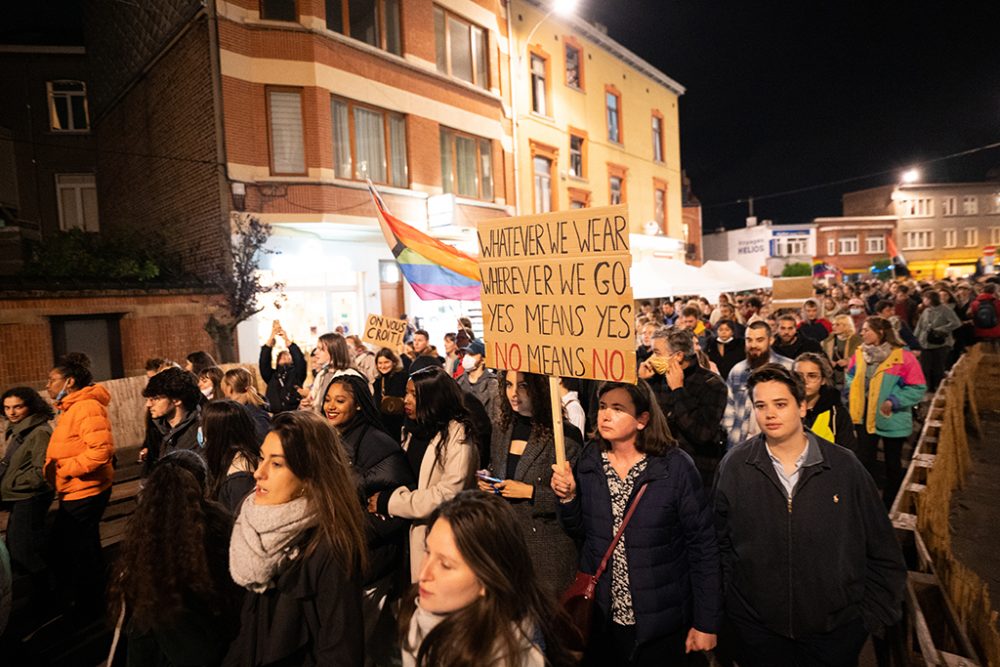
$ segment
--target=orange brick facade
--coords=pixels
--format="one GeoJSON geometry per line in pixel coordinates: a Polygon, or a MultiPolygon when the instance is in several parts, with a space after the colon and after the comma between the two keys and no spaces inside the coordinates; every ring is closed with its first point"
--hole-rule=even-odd
{"type": "Polygon", "coordinates": [[[158,357],[182,360],[191,351],[202,350],[215,354],[213,343],[203,328],[213,297],[202,294],[178,294],[146,295],[137,293],[100,294],[60,297],[41,294],[25,298],[21,295],[0,295],[0,349],[5,350],[0,360],[0,387],[5,388],[20,384],[42,387],[55,361],[54,357],[50,317],[68,315],[81,316],[112,313],[125,313],[120,322],[122,360],[126,376],[143,374],[146,358],[158,357]]]}

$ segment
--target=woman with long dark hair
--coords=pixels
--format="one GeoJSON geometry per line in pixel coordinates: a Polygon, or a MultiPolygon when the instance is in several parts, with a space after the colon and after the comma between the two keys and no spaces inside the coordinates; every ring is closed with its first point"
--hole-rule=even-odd
{"type": "Polygon", "coordinates": [[[221,384],[225,373],[219,366],[210,366],[203,369],[197,375],[199,389],[207,401],[224,399],[225,397],[221,384]]]}
{"type": "Polygon", "coordinates": [[[104,385],[94,383],[89,358],[83,353],[72,353],[62,357],[48,375],[47,390],[60,413],[46,452],[45,473],[59,500],[59,507],[52,529],[52,560],[58,586],[76,603],[76,612],[85,616],[104,609],[105,572],[98,525],[110,498],[114,472],[113,467],[114,445],[107,408],[112,398],[104,385]]]}
{"type": "Polygon", "coordinates": [[[378,406],[381,420],[390,436],[398,442],[400,440],[404,416],[403,404],[408,376],[402,360],[390,348],[382,348],[376,353],[375,362],[378,375],[373,383],[373,396],[375,405],[378,406]]]}
{"type": "Polygon", "coordinates": [[[858,437],[858,457],[876,481],[880,481],[877,457],[880,440],[884,450],[885,481],[881,485],[885,505],[890,507],[902,480],[901,454],[903,445],[913,431],[912,408],[920,402],[927,390],[926,381],[919,362],[913,354],[904,348],[891,322],[884,317],[868,317],[861,328],[862,343],[851,359],[845,374],[849,409],[858,437]]]}
{"type": "Polygon", "coordinates": [[[52,431],[49,421],[55,416],[52,408],[34,389],[27,387],[14,387],[4,392],[1,397],[6,425],[6,450],[0,462],[0,500],[9,513],[5,539],[15,571],[22,571],[30,575],[31,589],[29,600],[29,613],[41,614],[49,588],[44,552],[47,541],[46,518],[54,493],[44,477],[44,462],[52,431]]]}
{"type": "MultiPolygon", "coordinates": [[[[508,500],[524,530],[528,550],[540,579],[554,597],[559,594],[571,583],[576,571],[578,555],[576,544],[559,525],[556,508],[558,502],[549,485],[555,460],[554,435],[552,429],[552,413],[548,377],[536,374],[506,371],[501,374],[500,411],[499,423],[493,432],[488,476],[480,475],[478,483],[480,490],[495,493],[508,500]],[[491,482],[488,477],[503,481],[491,482]]],[[[564,439],[567,460],[574,465],[582,446],[582,436],[576,427],[564,420],[564,439]]]]}
{"type": "Polygon", "coordinates": [[[479,458],[476,447],[476,430],[457,384],[442,368],[436,366],[416,371],[408,381],[404,403],[407,420],[404,430],[403,448],[417,482],[416,488],[401,487],[376,493],[369,498],[368,507],[369,512],[412,520],[409,542],[411,580],[415,581],[424,557],[424,541],[427,531],[426,520],[436,507],[462,490],[473,487],[474,472],[479,458]]]}
{"type": "MultiPolygon", "coordinates": [[[[324,413],[338,433],[348,460],[355,474],[360,498],[366,499],[379,492],[414,486],[416,479],[398,442],[385,432],[366,380],[348,373],[332,379],[324,399],[324,413]]],[[[392,643],[383,636],[377,636],[375,631],[383,614],[390,613],[390,605],[385,602],[391,596],[399,573],[404,538],[410,522],[402,518],[380,517],[366,512],[369,568],[363,580],[364,589],[363,608],[366,644],[366,663],[375,665],[377,657],[387,658],[385,651],[392,643]]]]}
{"type": "Polygon", "coordinates": [[[309,394],[305,396],[300,404],[299,409],[310,409],[321,415],[323,411],[323,398],[326,394],[326,390],[333,378],[342,374],[356,374],[361,377],[366,377],[354,366],[352,353],[344,336],[338,333],[328,333],[318,336],[317,345],[313,352],[314,357],[313,361],[318,369],[314,374],[313,380],[309,394]]]}
{"type": "Polygon", "coordinates": [[[535,667],[572,665],[574,661],[561,644],[556,627],[563,618],[536,572],[526,546],[521,523],[509,504],[492,495],[467,490],[440,505],[428,520],[431,527],[426,543],[427,555],[419,574],[418,584],[402,603],[401,624],[404,667],[456,667],[470,665],[487,665],[493,667],[535,667]]]}
{"type": "Polygon", "coordinates": [[[559,511],[565,529],[583,542],[579,570],[594,574],[631,506],[635,511],[615,549],[609,567],[597,583],[594,629],[583,662],[589,665],[655,665],[680,663],[686,652],[713,649],[721,618],[721,586],[720,563],[711,508],[698,471],[689,455],[679,448],[648,385],[641,379],[637,385],[606,382],[598,390],[597,434],[579,458],[575,469],[554,466],[551,487],[560,500],[559,511]]]}
{"type": "Polygon", "coordinates": [[[219,365],[209,353],[202,351],[196,351],[188,354],[185,361],[184,370],[191,372],[197,377],[206,368],[219,365]]]}
{"type": "Polygon", "coordinates": [[[219,665],[236,633],[241,590],[232,582],[227,569],[227,556],[232,520],[224,508],[205,497],[203,461],[193,452],[180,450],[159,460],[146,480],[134,512],[128,521],[111,587],[113,616],[117,617],[125,607],[128,665],[219,665]]]}
{"type": "Polygon", "coordinates": [[[210,498],[219,502],[234,514],[244,500],[255,488],[254,472],[260,463],[260,451],[255,426],[243,406],[231,400],[211,401],[202,408],[201,425],[202,442],[209,475],[208,494],[210,498]]]}
{"type": "Polygon", "coordinates": [[[240,633],[227,654],[226,665],[362,666],[363,640],[360,579],[366,567],[365,529],[352,474],[335,430],[326,420],[313,412],[301,410],[277,414],[262,447],[262,459],[255,474],[256,492],[244,501],[234,527],[230,548],[229,568],[234,581],[249,591],[244,603],[240,633]]]}

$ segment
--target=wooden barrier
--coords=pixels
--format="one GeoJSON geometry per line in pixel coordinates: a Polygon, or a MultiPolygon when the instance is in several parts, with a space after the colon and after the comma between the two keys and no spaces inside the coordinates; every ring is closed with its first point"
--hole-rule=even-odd
{"type": "Polygon", "coordinates": [[[930,665],[1000,665],[1000,636],[996,630],[997,612],[992,610],[987,588],[978,576],[955,559],[952,553],[949,516],[953,491],[962,487],[970,462],[967,428],[973,428],[981,434],[978,406],[988,394],[980,392],[984,386],[992,387],[992,399],[996,400],[996,383],[987,386],[980,377],[984,373],[993,373],[998,361],[994,355],[985,355],[982,346],[976,345],[957,362],[933,397],[908,469],[890,512],[908,560],[906,649],[910,663],[930,665]]]}

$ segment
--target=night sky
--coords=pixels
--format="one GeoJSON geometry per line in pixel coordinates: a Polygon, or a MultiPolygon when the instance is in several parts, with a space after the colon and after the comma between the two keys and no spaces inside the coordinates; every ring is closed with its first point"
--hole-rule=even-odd
{"type": "MultiPolygon", "coordinates": [[[[754,195],[756,216],[780,223],[801,223],[821,215],[839,215],[842,192],[894,182],[905,166],[1000,141],[1000,0],[902,1],[802,0],[783,2],[768,0],[580,0],[579,15],[606,25],[611,36],[688,88],[680,103],[682,165],[692,179],[693,192],[703,202],[705,230],[743,225],[748,205],[734,202],[754,195]],[[880,173],[875,177],[817,188],[813,186],[880,173]],[[806,192],[774,197],[767,195],[805,188],[806,192]]],[[[4,10],[0,28],[0,43],[54,41],[81,43],[79,0],[47,0],[43,3],[15,3],[4,10]]],[[[924,181],[982,181],[991,167],[1000,171],[1000,148],[937,163],[924,167],[924,181]]]]}
{"type": "MultiPolygon", "coordinates": [[[[581,0],[579,15],[607,25],[609,35],[685,86],[688,92],[680,99],[681,160],[704,207],[704,229],[742,226],[747,213],[747,204],[731,204],[736,200],[799,189],[890,170],[888,174],[786,196],[755,200],[755,215],[782,223],[806,222],[819,215],[839,215],[841,193],[894,182],[902,168],[921,161],[1000,141],[1000,2],[888,2],[869,0],[864,2],[801,0],[794,2],[698,0],[581,0]]],[[[992,167],[1000,167],[1000,148],[937,163],[924,168],[924,181],[980,181],[992,167]]]]}

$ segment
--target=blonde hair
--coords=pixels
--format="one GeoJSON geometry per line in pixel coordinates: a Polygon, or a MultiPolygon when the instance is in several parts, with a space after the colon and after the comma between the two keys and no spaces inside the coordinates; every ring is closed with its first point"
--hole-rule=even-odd
{"type": "Polygon", "coordinates": [[[243,367],[236,367],[225,372],[222,379],[222,384],[228,387],[234,395],[232,398],[238,402],[251,404],[257,407],[262,407],[265,402],[256,389],[254,379],[251,373],[243,367]]]}
{"type": "Polygon", "coordinates": [[[845,326],[849,330],[850,334],[856,334],[856,329],[855,322],[851,316],[846,314],[839,314],[833,317],[833,323],[840,323],[845,326]]]}

